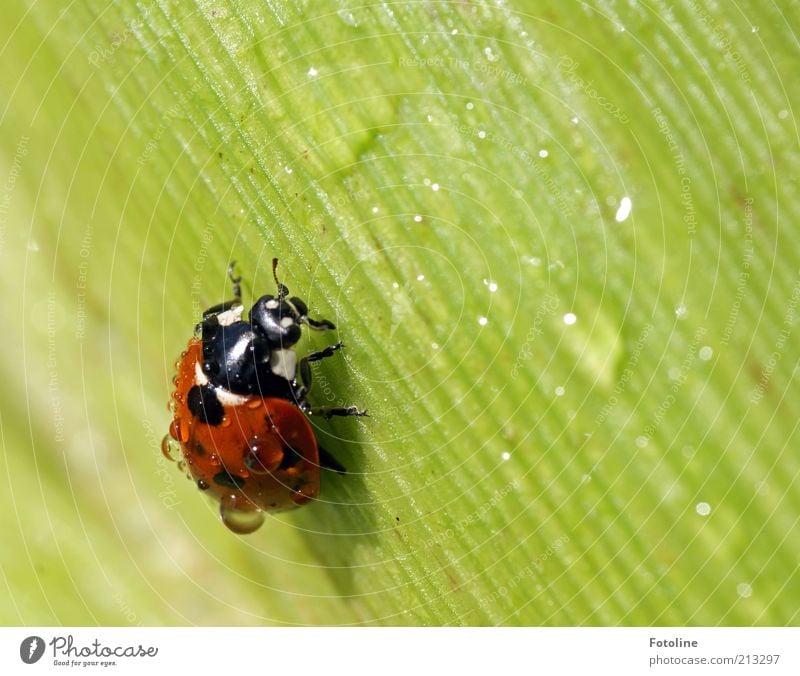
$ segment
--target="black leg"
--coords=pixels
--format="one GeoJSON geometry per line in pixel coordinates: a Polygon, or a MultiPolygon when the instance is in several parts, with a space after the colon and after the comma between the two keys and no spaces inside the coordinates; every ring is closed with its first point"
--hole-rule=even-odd
{"type": "Polygon", "coordinates": [[[242,276],[234,276],[235,261],[231,261],[227,272],[228,276],[232,283],[233,287],[234,299],[213,306],[204,311],[203,316],[204,321],[212,318],[231,309],[237,305],[241,305],[241,286],[242,276]]]}
{"type": "Polygon", "coordinates": [[[301,358],[298,366],[300,374],[301,381],[305,391],[307,391],[311,388],[312,378],[310,363],[332,356],[335,352],[344,347],[343,343],[339,343],[309,354],[301,358]]]}
{"type": "Polygon", "coordinates": [[[233,285],[233,289],[234,297],[236,302],[241,302],[241,285],[242,277],[241,275],[237,276],[234,275],[235,261],[231,261],[228,268],[228,276],[231,281],[233,285]]]}
{"type": "Polygon", "coordinates": [[[308,414],[322,417],[329,419],[335,416],[339,416],[343,417],[350,416],[368,416],[368,412],[365,410],[362,411],[354,406],[348,407],[338,407],[330,408],[326,407],[318,408],[311,408],[307,410],[308,414]]]}
{"type": "Polygon", "coordinates": [[[335,330],[335,325],[330,321],[325,319],[317,320],[311,318],[307,316],[304,317],[304,322],[308,324],[308,326],[314,329],[319,331],[330,330],[335,330]]]}
{"type": "Polygon", "coordinates": [[[346,469],[325,449],[319,446],[319,457],[320,467],[341,474],[346,474],[346,469]]]}

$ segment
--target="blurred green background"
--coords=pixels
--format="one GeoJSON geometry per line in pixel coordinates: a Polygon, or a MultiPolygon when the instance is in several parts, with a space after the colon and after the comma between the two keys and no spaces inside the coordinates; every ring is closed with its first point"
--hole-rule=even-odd
{"type": "MultiPolygon", "coordinates": [[[[10,1],[0,28],[0,256],[5,318],[0,421],[3,473],[0,621],[4,624],[784,625],[797,623],[800,605],[798,457],[798,165],[798,2],[444,2],[83,1],[68,3],[10,1]],[[350,402],[369,409],[372,418],[318,423],[318,436],[353,473],[324,479],[322,501],[291,513],[269,516],[260,532],[241,538],[225,530],[212,504],[161,455],[173,366],[203,308],[231,296],[224,270],[234,258],[245,276],[245,301],[273,289],[268,261],[279,256],[283,280],[316,314],[336,321],[347,353],[316,366],[315,403],[350,402]]],[[[326,345],[331,337],[315,335],[303,349],[326,345]]]]}

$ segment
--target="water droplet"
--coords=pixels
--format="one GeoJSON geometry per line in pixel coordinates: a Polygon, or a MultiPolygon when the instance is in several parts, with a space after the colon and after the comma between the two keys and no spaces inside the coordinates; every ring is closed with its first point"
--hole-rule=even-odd
{"type": "Polygon", "coordinates": [[[424,274],[420,274],[416,277],[417,281],[423,281],[425,278],[424,274]]]}
{"type": "Polygon", "coordinates": [[[640,448],[645,448],[649,445],[649,441],[647,437],[642,435],[637,437],[635,442],[637,447],[640,448]]]}
{"type": "Polygon", "coordinates": [[[713,354],[713,349],[709,346],[703,346],[698,353],[699,358],[704,361],[708,361],[712,358],[713,354]]]}
{"type": "Polygon", "coordinates": [[[616,213],[615,218],[616,222],[622,222],[626,220],[630,214],[632,209],[632,202],[629,197],[625,196],[620,201],[619,207],[616,213]]]}
{"type": "Polygon", "coordinates": [[[38,243],[35,239],[30,239],[27,245],[27,249],[32,252],[38,252],[40,248],[38,243]]]}
{"type": "Polygon", "coordinates": [[[576,323],[577,319],[576,315],[574,313],[570,312],[568,313],[567,313],[563,316],[563,320],[566,325],[573,325],[576,323]]]}
{"type": "Polygon", "coordinates": [[[318,70],[316,68],[312,67],[308,69],[307,75],[310,77],[314,77],[318,74],[318,70]]]}
{"type": "Polygon", "coordinates": [[[539,149],[538,156],[541,158],[546,158],[549,156],[549,152],[545,149],[541,149],[540,151],[539,149]]]}
{"type": "Polygon", "coordinates": [[[484,130],[480,130],[478,133],[478,137],[483,140],[486,136],[486,132],[484,130]]]}
{"type": "Polygon", "coordinates": [[[736,588],[737,593],[740,597],[745,598],[749,598],[752,594],[752,588],[750,584],[744,583],[739,583],[736,588]]]}
{"type": "Polygon", "coordinates": [[[486,326],[488,323],[488,318],[484,316],[482,316],[478,318],[478,322],[480,326],[486,326]]]}
{"type": "Polygon", "coordinates": [[[502,458],[504,461],[508,461],[509,460],[511,456],[509,452],[503,452],[502,454],[502,458]]]}
{"type": "Polygon", "coordinates": [[[414,221],[420,223],[418,222],[422,222],[423,218],[421,215],[418,215],[414,216],[414,221]]]}
{"type": "Polygon", "coordinates": [[[248,447],[249,451],[245,457],[245,465],[255,474],[268,474],[274,472],[279,466],[283,458],[284,453],[279,443],[276,443],[270,436],[263,440],[253,436],[248,443],[248,447]]]}
{"type": "Polygon", "coordinates": [[[579,118],[576,116],[572,116],[574,117],[570,118],[570,122],[577,125],[579,122],[579,118]]]}
{"type": "Polygon", "coordinates": [[[680,305],[675,308],[675,315],[678,320],[685,320],[688,316],[688,309],[685,305],[680,305]]]}
{"type": "Polygon", "coordinates": [[[468,102],[467,104],[466,102],[466,108],[467,110],[471,110],[474,108],[474,104],[472,102],[468,102]]]}
{"type": "Polygon", "coordinates": [[[565,393],[565,388],[562,386],[557,386],[554,391],[556,396],[560,397],[564,395],[565,393]]]}
{"type": "Polygon", "coordinates": [[[210,484],[206,481],[203,479],[198,479],[197,482],[197,486],[199,490],[203,490],[204,491],[209,489],[210,488],[210,484]]]}
{"type": "Polygon", "coordinates": [[[788,116],[788,111],[784,109],[783,109],[778,112],[778,118],[782,120],[787,118],[788,116]]]}
{"type": "Polygon", "coordinates": [[[706,502],[701,502],[696,505],[696,511],[698,515],[703,516],[708,516],[711,512],[711,506],[706,502]]]}
{"type": "Polygon", "coordinates": [[[259,510],[243,511],[230,507],[227,500],[224,497],[220,506],[220,513],[221,519],[225,526],[233,532],[239,534],[248,534],[257,530],[264,523],[264,514],[259,510]]]}
{"type": "Polygon", "coordinates": [[[439,191],[440,187],[438,183],[433,183],[431,186],[431,187],[434,192],[439,191]]]}
{"type": "Polygon", "coordinates": [[[176,462],[181,456],[181,448],[180,443],[169,434],[162,439],[161,448],[163,454],[169,461],[176,462]]]}
{"type": "Polygon", "coordinates": [[[337,13],[338,17],[346,24],[352,27],[357,27],[359,23],[355,15],[352,11],[342,8],[337,13]]]}

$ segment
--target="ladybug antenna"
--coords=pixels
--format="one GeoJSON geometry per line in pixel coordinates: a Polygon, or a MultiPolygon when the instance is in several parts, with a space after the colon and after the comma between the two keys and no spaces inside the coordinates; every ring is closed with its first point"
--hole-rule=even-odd
{"type": "Polygon", "coordinates": [[[273,257],[272,264],[273,278],[274,278],[278,291],[278,296],[279,300],[283,300],[287,296],[289,292],[288,288],[279,281],[277,274],[278,259],[273,257]]]}

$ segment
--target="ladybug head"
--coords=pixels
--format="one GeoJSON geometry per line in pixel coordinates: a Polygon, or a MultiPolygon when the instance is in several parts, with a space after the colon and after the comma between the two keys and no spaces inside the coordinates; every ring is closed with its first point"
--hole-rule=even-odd
{"type": "Polygon", "coordinates": [[[262,296],[252,307],[249,314],[249,319],[253,330],[267,341],[271,349],[277,349],[288,348],[297,343],[301,335],[301,323],[318,330],[335,329],[334,325],[326,320],[315,320],[308,317],[308,309],[304,301],[297,297],[288,298],[289,289],[278,280],[277,273],[278,258],[273,261],[273,274],[278,290],[278,296],[268,295],[262,296]]]}
{"type": "MultiPolygon", "coordinates": [[[[256,333],[265,338],[271,349],[287,348],[293,346],[301,338],[301,331],[300,324],[304,322],[307,314],[307,308],[304,302],[298,298],[287,299],[280,294],[276,297],[272,295],[263,295],[252,307],[249,314],[251,326],[256,333]]],[[[285,286],[282,290],[288,291],[285,286]]]]}

